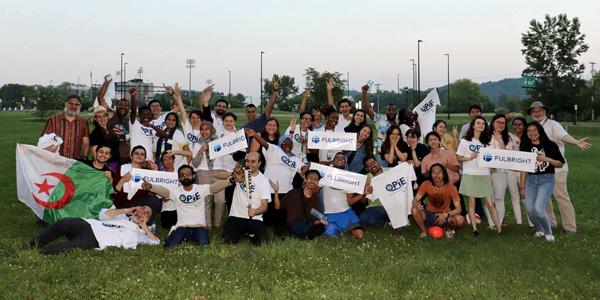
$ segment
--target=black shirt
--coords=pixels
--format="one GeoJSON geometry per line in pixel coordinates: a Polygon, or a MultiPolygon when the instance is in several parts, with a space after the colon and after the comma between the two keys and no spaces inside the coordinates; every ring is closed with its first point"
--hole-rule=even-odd
{"type": "MultiPolygon", "coordinates": [[[[557,145],[553,141],[549,141],[545,144],[533,145],[521,145],[524,146],[521,151],[531,152],[546,156],[552,159],[560,161],[564,164],[565,160],[560,151],[557,145]]],[[[546,174],[555,173],[555,168],[550,163],[546,162],[540,162],[538,161],[536,166],[535,173],[528,173],[531,174],[546,174]]]]}
{"type": "MultiPolygon", "coordinates": [[[[423,158],[430,153],[430,151],[428,147],[420,143],[417,143],[417,146],[415,150],[418,160],[422,162],[423,158]]],[[[421,173],[421,167],[419,166],[414,168],[416,176],[417,176],[417,182],[419,185],[426,180],[425,176],[421,173]]],[[[412,152],[414,152],[410,149],[409,148],[408,156],[407,160],[413,160],[412,152]]]]}
{"type": "Polygon", "coordinates": [[[110,171],[112,174],[114,171],[110,169],[106,163],[105,163],[103,168],[101,169],[96,168],[93,164],[93,160],[83,159],[82,158],[81,162],[99,171],[110,171]]]}

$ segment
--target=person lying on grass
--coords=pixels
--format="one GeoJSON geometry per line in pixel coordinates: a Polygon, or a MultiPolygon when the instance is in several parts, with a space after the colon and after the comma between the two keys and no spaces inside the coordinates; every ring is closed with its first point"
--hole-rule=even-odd
{"type": "Polygon", "coordinates": [[[58,254],[67,250],[76,248],[83,249],[96,249],[101,250],[111,246],[123,248],[134,249],[140,244],[158,245],[160,241],[149,228],[148,223],[152,214],[152,209],[148,206],[137,206],[124,209],[104,209],[100,211],[98,220],[94,219],[72,218],[64,218],[53,224],[43,229],[41,233],[29,242],[29,247],[38,247],[41,254],[48,255],[58,254]],[[51,243],[62,237],[67,237],[67,242],[51,243]]]}
{"type": "Polygon", "coordinates": [[[205,204],[205,197],[218,192],[224,189],[233,183],[232,178],[229,180],[219,180],[210,185],[206,184],[194,184],[195,178],[195,173],[190,165],[184,165],[178,168],[178,176],[181,186],[175,189],[168,189],[164,187],[151,184],[144,180],[142,185],[142,189],[151,191],[161,196],[164,202],[171,200],[175,203],[177,214],[177,222],[170,232],[165,241],[165,247],[169,248],[180,244],[186,240],[192,241],[199,245],[209,245],[209,236],[206,227],[205,204]]]}
{"type": "Polygon", "coordinates": [[[451,239],[454,235],[456,230],[461,228],[464,224],[464,219],[461,215],[460,197],[455,186],[449,182],[449,177],[445,168],[440,164],[436,163],[429,169],[430,180],[425,181],[420,187],[414,200],[411,212],[415,222],[421,231],[419,238],[423,238],[427,237],[427,228],[434,226],[439,226],[446,229],[446,237],[451,239]],[[428,198],[424,209],[421,204],[421,201],[424,197],[428,198]],[[453,210],[451,204],[453,204],[453,210]]]}

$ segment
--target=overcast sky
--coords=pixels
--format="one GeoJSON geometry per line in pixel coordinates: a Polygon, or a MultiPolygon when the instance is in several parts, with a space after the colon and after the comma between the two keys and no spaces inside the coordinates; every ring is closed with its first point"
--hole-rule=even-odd
{"type": "Polygon", "coordinates": [[[380,89],[396,89],[398,73],[401,87],[412,86],[411,58],[417,58],[417,40],[421,38],[421,89],[446,84],[446,53],[450,53],[451,81],[462,78],[469,78],[477,82],[491,81],[509,77],[519,77],[524,66],[520,40],[531,19],[542,20],[545,14],[567,13],[570,18],[579,17],[590,49],[580,60],[586,64],[585,78],[589,77],[589,61],[600,62],[600,1],[286,1],[95,1],[95,5],[88,1],[3,1],[0,13],[0,83],[55,84],[65,81],[90,83],[89,72],[93,72],[94,82],[103,75],[120,70],[120,52],[125,53],[128,79],[136,75],[136,68],[144,66],[143,77],[156,84],[177,82],[188,88],[188,71],[185,67],[186,58],[196,58],[196,67],[192,72],[192,89],[202,89],[207,79],[212,79],[219,91],[227,91],[228,69],[232,74],[232,91],[259,98],[260,50],[264,51],[263,62],[263,77],[270,77],[273,73],[292,75],[300,87],[304,86],[304,69],[314,67],[320,71],[350,72],[350,89],[357,89],[369,80],[382,84],[380,89]]]}

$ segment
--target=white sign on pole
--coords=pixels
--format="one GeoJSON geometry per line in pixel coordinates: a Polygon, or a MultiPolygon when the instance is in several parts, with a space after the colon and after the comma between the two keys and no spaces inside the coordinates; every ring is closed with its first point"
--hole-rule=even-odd
{"type": "Polygon", "coordinates": [[[357,142],[357,134],[355,133],[336,132],[330,131],[308,131],[308,141],[307,148],[310,149],[337,150],[342,150],[355,151],[357,142]]]}
{"type": "Polygon", "coordinates": [[[209,155],[210,159],[214,159],[237,151],[246,149],[248,147],[245,132],[243,128],[234,134],[227,135],[223,137],[213,141],[209,142],[209,155]]]}
{"type": "Polygon", "coordinates": [[[310,169],[318,170],[321,175],[320,185],[344,190],[348,192],[363,194],[366,183],[367,179],[366,175],[356,173],[316,163],[310,163],[310,169]]]}

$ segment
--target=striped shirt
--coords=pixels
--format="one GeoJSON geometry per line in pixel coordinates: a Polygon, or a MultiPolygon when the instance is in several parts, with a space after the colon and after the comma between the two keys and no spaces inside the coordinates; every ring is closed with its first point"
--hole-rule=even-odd
{"type": "Polygon", "coordinates": [[[60,147],[59,150],[60,155],[66,157],[74,159],[81,159],[87,156],[87,154],[82,154],[83,137],[89,137],[89,127],[87,121],[82,117],[78,116],[72,121],[67,120],[64,113],[59,113],[48,120],[42,134],[47,134],[54,133],[62,138],[63,142],[60,147]]]}

